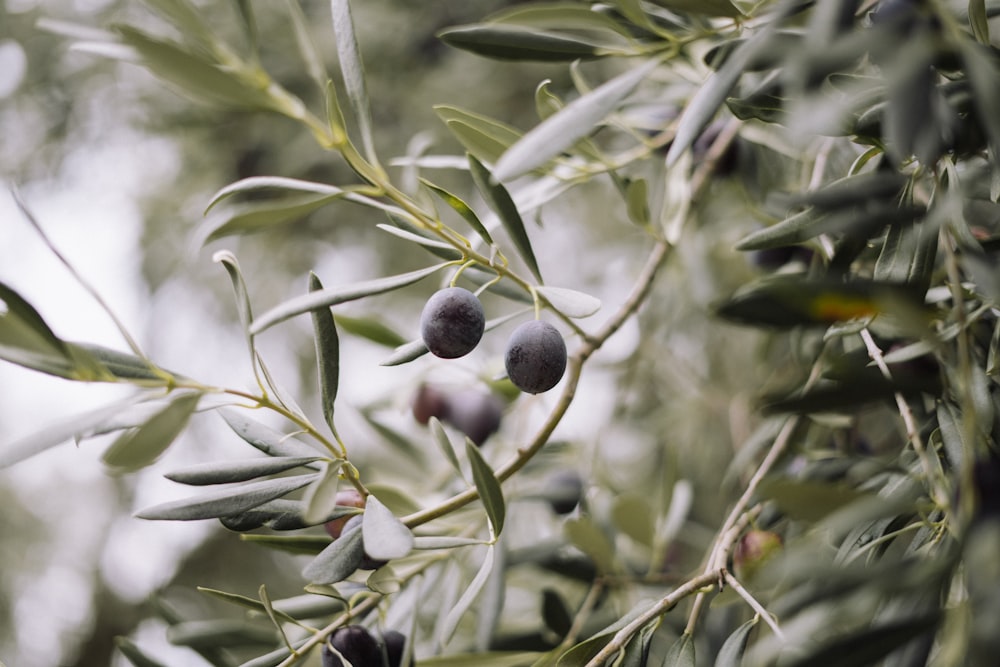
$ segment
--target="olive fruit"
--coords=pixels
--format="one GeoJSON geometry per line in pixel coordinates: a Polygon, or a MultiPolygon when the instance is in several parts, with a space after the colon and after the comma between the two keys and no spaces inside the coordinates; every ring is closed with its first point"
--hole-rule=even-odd
{"type": "Polygon", "coordinates": [[[345,667],[344,660],[331,650],[331,646],[353,667],[380,667],[383,663],[380,647],[377,641],[363,626],[353,625],[339,628],[332,634],[322,650],[322,667],[345,667]]]}
{"type": "Polygon", "coordinates": [[[521,325],[512,333],[508,341],[505,357],[505,364],[508,376],[512,383],[524,392],[535,394],[547,391],[556,385],[564,374],[567,363],[567,353],[565,343],[557,329],[550,324],[537,320],[532,320],[521,325]]]}
{"type": "Polygon", "coordinates": [[[414,418],[421,424],[427,424],[432,417],[443,420],[448,410],[449,401],[447,395],[439,389],[426,384],[421,384],[417,390],[411,406],[414,418]]]}
{"type": "Polygon", "coordinates": [[[421,315],[420,324],[422,338],[429,351],[439,357],[449,359],[461,357],[472,351],[480,341],[485,329],[485,317],[483,307],[479,300],[472,292],[460,287],[449,287],[438,291],[427,301],[421,315]]]}
{"type": "MultiPolygon", "coordinates": [[[[335,502],[337,506],[362,508],[365,506],[365,498],[354,488],[345,490],[338,491],[335,497],[335,502]]],[[[341,535],[346,524],[353,515],[346,515],[330,520],[324,524],[324,528],[331,538],[336,539],[341,535]]]]}
{"type": "Polygon", "coordinates": [[[554,512],[561,515],[570,513],[579,503],[583,494],[583,482],[579,475],[573,471],[566,470],[557,472],[550,476],[546,481],[545,497],[554,512]]]}
{"type": "MultiPolygon", "coordinates": [[[[388,667],[403,667],[402,660],[406,642],[406,637],[402,633],[392,630],[386,630],[382,636],[382,640],[386,654],[388,667]]],[[[411,658],[405,667],[413,667],[414,663],[414,659],[411,653],[411,658]]]]}
{"type": "Polygon", "coordinates": [[[782,548],[782,538],[774,532],[757,529],[752,529],[742,536],[735,549],[733,556],[734,572],[739,579],[752,579],[757,572],[782,548]]]}
{"type": "Polygon", "coordinates": [[[482,445],[489,437],[499,429],[502,421],[504,403],[500,398],[491,393],[472,391],[454,394],[448,397],[447,409],[444,415],[444,420],[460,431],[478,446],[482,445]]]}

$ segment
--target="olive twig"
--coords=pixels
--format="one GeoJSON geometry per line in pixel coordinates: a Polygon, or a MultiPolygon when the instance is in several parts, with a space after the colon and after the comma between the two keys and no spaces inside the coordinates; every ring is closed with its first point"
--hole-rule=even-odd
{"type": "Polygon", "coordinates": [[[631,622],[619,630],[612,638],[584,667],[599,667],[625,647],[629,640],[649,622],[666,613],[683,599],[706,587],[714,587],[718,585],[719,577],[719,572],[706,572],[689,580],[669,593],[631,622]]]}
{"type": "Polygon", "coordinates": [[[741,583],[734,575],[727,570],[723,570],[723,578],[726,584],[730,586],[755,612],[769,626],[776,637],[783,641],[785,640],[785,636],[772,615],[765,609],[741,583]]]}

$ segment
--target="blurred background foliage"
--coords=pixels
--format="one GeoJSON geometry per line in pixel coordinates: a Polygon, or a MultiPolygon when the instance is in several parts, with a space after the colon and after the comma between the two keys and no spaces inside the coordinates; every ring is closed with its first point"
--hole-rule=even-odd
{"type": "MultiPolygon", "coordinates": [[[[989,124],[957,121],[933,106],[935,135],[912,121],[933,96],[901,60],[875,48],[887,69],[913,85],[890,88],[888,109],[840,134],[823,124],[814,77],[850,68],[856,54],[872,45],[839,40],[877,3],[823,2],[848,14],[794,13],[788,27],[814,38],[817,34],[845,50],[805,48],[793,39],[760,56],[728,108],[750,114],[727,161],[690,212],[679,249],[664,269],[638,319],[630,321],[586,367],[576,402],[545,451],[504,488],[511,504],[504,541],[506,593],[482,603],[504,613],[462,625],[455,646],[470,649],[551,649],[568,630],[566,620],[586,601],[595,569],[604,575],[599,600],[581,638],[623,616],[638,600],[656,598],[697,569],[782,422],[761,414],[762,397],[780,401],[819,368],[836,391],[836,371],[858,385],[819,397],[847,402],[840,410],[803,409],[776,480],[762,492],[771,501],[750,522],[782,534],[788,547],[781,565],[746,581],[755,592],[764,592],[791,635],[833,641],[824,657],[863,664],[879,659],[843,652],[837,632],[877,653],[882,645],[903,648],[893,665],[922,664],[940,622],[937,664],[990,664],[990,633],[997,621],[996,530],[978,532],[967,544],[944,539],[945,522],[908,481],[923,480],[891,392],[879,385],[874,401],[846,395],[862,386],[854,372],[869,359],[848,331],[761,332],[716,318],[711,306],[741,286],[773,272],[871,271],[884,243],[879,232],[746,252],[735,251],[748,234],[783,219],[798,194],[851,170],[868,145],[931,162],[949,151],[969,161],[967,200],[990,200],[982,137],[961,129],[989,124]],[[543,500],[556,470],[576,470],[586,480],[582,515],[593,530],[566,546],[566,523],[543,500]],[[965,548],[986,589],[948,587],[956,551],[965,548]],[[888,496],[902,508],[895,516],[848,503],[864,491],[900,490],[888,496]],[[770,67],[800,65],[775,89],[770,67]],[[933,610],[895,628],[899,609],[933,610]],[[950,590],[946,623],[935,614],[950,590]],[[882,618],[881,636],[861,627],[882,618]]],[[[250,378],[229,285],[211,254],[221,248],[233,250],[243,266],[254,306],[261,310],[303,292],[310,269],[335,285],[406,271],[426,265],[426,255],[373,226],[385,219],[378,212],[346,203],[321,209],[293,224],[201,245],[207,225],[202,214],[213,192],[249,176],[275,175],[347,186],[358,178],[296,123],[273,114],[225,111],[194,104],[139,67],[68,47],[88,31],[127,22],[161,35],[175,29],[137,2],[10,0],[1,6],[0,128],[5,148],[0,155],[3,177],[19,184],[56,242],[77,255],[102,257],[94,248],[121,237],[123,266],[108,278],[149,355],[163,365],[206,381],[244,386],[250,378]]],[[[303,558],[244,544],[217,525],[147,524],[130,515],[153,502],[182,494],[161,479],[164,469],[243,455],[245,447],[211,417],[193,419],[190,432],[156,465],[133,476],[107,476],[90,447],[56,449],[0,475],[0,658],[11,667],[124,664],[113,639],[125,635],[171,664],[235,664],[276,646],[269,626],[193,590],[197,585],[254,596],[261,582],[274,599],[301,594],[303,558]],[[222,626],[198,622],[223,619],[236,638],[232,649],[217,649],[222,626]]],[[[525,132],[537,124],[536,86],[551,78],[550,90],[567,99],[576,94],[566,63],[499,62],[447,47],[433,35],[447,26],[475,22],[514,3],[419,3],[370,0],[352,5],[367,69],[378,152],[382,156],[462,152],[433,107],[445,103],[493,117],[525,132]]],[[[474,359],[445,369],[430,358],[399,369],[378,368],[388,349],[344,334],[340,425],[352,462],[388,495],[390,487],[426,505],[450,488],[439,488],[443,467],[427,431],[412,420],[410,402],[422,381],[438,383],[458,393],[486,388],[501,366],[502,337],[488,334],[474,359]]],[[[592,179],[534,213],[528,223],[548,283],[597,295],[612,311],[624,298],[651,242],[610,179],[592,179]]],[[[311,415],[320,415],[313,345],[309,324],[300,320],[260,337],[259,346],[285,386],[311,415]]],[[[301,63],[284,3],[254,3],[262,65],[288,90],[321,108],[301,63]]],[[[31,384],[25,372],[3,367],[0,433],[22,434],[25,402],[43,403],[36,420],[72,414],[79,394],[47,394],[55,384],[31,384]]],[[[673,122],[704,76],[700,66],[676,61],[676,74],[639,94],[632,115],[653,134],[673,122]]],[[[4,218],[1,275],[55,318],[69,292],[52,286],[50,273],[15,268],[25,235],[13,206],[4,218]]],[[[420,308],[435,285],[425,284],[349,305],[336,315],[378,318],[407,339],[415,337],[420,308]]],[[[495,461],[513,453],[545,415],[550,397],[519,397],[485,451],[495,461]]],[[[729,589],[714,600],[696,637],[700,656],[715,656],[726,638],[752,616],[729,589]]],[[[420,602],[420,652],[431,652],[435,610],[451,606],[476,563],[464,561],[437,574],[443,583],[420,602]]],[[[941,402],[910,394],[921,432],[936,453],[955,445],[941,402]]],[[[968,290],[969,309],[979,315],[970,354],[984,368],[995,353],[992,296],[968,290]]],[[[237,49],[247,49],[237,3],[199,3],[212,24],[237,49]]],[[[328,67],[336,60],[327,2],[301,3],[328,67]]],[[[687,614],[669,614],[655,634],[651,660],[660,660],[684,629],[687,614]]],[[[628,178],[662,181],[664,150],[628,168],[628,178]]],[[[435,181],[474,202],[465,174],[434,170],[435,181]]],[[[601,82],[622,70],[611,60],[580,65],[581,76],[601,82]]],[[[992,389],[984,390],[982,446],[993,447],[992,389]]],[[[962,78],[935,43],[920,42],[944,73],[962,78]]],[[[949,406],[965,407],[963,376],[944,373],[954,392],[949,406]]],[[[700,42],[685,56],[721,67],[700,42]]],[[[510,303],[484,295],[488,314],[510,312],[510,303]]],[[[936,362],[965,363],[949,345],[936,351],[936,362]]],[[[686,19],[685,28],[713,35],[708,19],[686,19]]],[[[87,339],[121,349],[106,328],[87,339]]],[[[957,3],[934,3],[930,12],[963,14],[957,3]]],[[[751,321],[767,309],[749,295],[751,321]]],[[[74,339],[80,329],[63,320],[58,331],[74,339]]],[[[71,311],[88,326],[97,309],[71,311]]],[[[933,273],[934,286],[945,285],[944,268],[933,273]]],[[[951,297],[941,288],[932,296],[945,304],[951,297]]]]}

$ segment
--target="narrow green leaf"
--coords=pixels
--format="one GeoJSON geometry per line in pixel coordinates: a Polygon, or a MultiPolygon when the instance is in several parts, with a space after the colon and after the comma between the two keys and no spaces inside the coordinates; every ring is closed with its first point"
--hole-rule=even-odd
{"type": "Polygon", "coordinates": [[[859,665],[871,665],[913,639],[932,631],[937,627],[939,616],[937,611],[929,615],[891,621],[862,628],[825,644],[814,650],[788,663],[788,667],[808,667],[819,665],[826,667],[855,667],[859,665]]]}
{"type": "Polygon", "coordinates": [[[668,650],[663,662],[663,667],[695,667],[695,645],[692,635],[684,632],[668,650]]]}
{"type": "Polygon", "coordinates": [[[211,620],[185,621],[169,626],[166,632],[167,639],[172,644],[197,649],[214,648],[231,646],[235,647],[247,645],[270,645],[276,640],[276,634],[273,628],[265,627],[240,620],[213,619],[211,620]]]}
{"type": "Polygon", "coordinates": [[[759,493],[763,497],[774,501],[778,508],[789,517],[806,521],[818,521],[834,511],[870,495],[841,483],[828,483],[817,481],[804,481],[785,478],[766,479],[761,485],[759,493]]]}
{"type": "Polygon", "coordinates": [[[92,431],[99,428],[109,420],[117,416],[150,396],[149,394],[138,394],[74,416],[64,420],[46,424],[43,428],[29,435],[12,442],[4,443],[0,448],[0,469],[6,468],[70,440],[80,438],[92,431]]]}
{"type": "Polygon", "coordinates": [[[567,520],[564,524],[564,531],[568,540],[587,555],[593,562],[599,571],[606,573],[614,571],[614,547],[599,527],[595,525],[592,519],[584,515],[567,520]]]}
{"type": "Polygon", "coordinates": [[[602,47],[600,43],[566,33],[562,34],[520,26],[489,23],[481,23],[452,27],[438,32],[436,36],[450,46],[489,58],[504,60],[558,62],[600,57],[602,47]]]}
{"type": "Polygon", "coordinates": [[[497,214],[508,233],[514,242],[522,258],[539,282],[543,282],[535,256],[521,216],[513,200],[506,189],[474,155],[469,154],[468,158],[473,179],[478,189],[492,210],[497,214]]]}
{"type": "Polygon", "coordinates": [[[534,170],[573,146],[577,141],[591,134],[608,115],[617,109],[623,100],[661,63],[657,60],[650,60],[642,65],[635,67],[581,96],[539,124],[506,151],[496,164],[493,175],[497,182],[505,182],[534,170]]]}
{"type": "Polygon", "coordinates": [[[542,617],[547,628],[561,638],[567,635],[572,625],[573,616],[562,597],[557,591],[547,588],[543,590],[542,609],[542,617]]]}
{"type": "Polygon", "coordinates": [[[249,533],[240,535],[241,540],[280,551],[299,555],[318,556],[330,543],[330,538],[320,535],[303,535],[299,534],[291,535],[256,534],[249,533]]]}
{"type": "Polygon", "coordinates": [[[634,223],[641,226],[649,225],[651,219],[650,214],[648,186],[648,181],[642,177],[628,182],[625,193],[626,201],[626,208],[629,219],[634,223]]]}
{"type": "Polygon", "coordinates": [[[298,49],[310,77],[317,86],[319,92],[324,95],[329,78],[322,57],[311,35],[307,19],[303,12],[298,0],[287,0],[291,20],[298,49]]]}
{"type": "Polygon", "coordinates": [[[228,236],[258,232],[269,228],[294,222],[319,209],[345,196],[347,192],[327,195],[314,195],[310,194],[293,196],[272,200],[240,204],[235,206],[218,216],[219,220],[212,220],[213,229],[204,240],[206,244],[228,236]]]}
{"type": "Polygon", "coordinates": [[[233,431],[249,444],[270,456],[281,457],[317,457],[317,450],[302,442],[294,439],[246,416],[243,411],[232,408],[221,408],[216,411],[223,418],[233,431]]]}
{"type": "Polygon", "coordinates": [[[885,313],[917,326],[921,321],[926,325],[928,314],[924,305],[923,294],[912,286],[861,279],[846,284],[833,279],[806,279],[801,276],[774,276],[750,284],[739,290],[731,298],[717,306],[716,311],[722,317],[741,323],[782,328],[798,326],[823,326],[858,318],[866,318],[885,313]]]}
{"type": "Polygon", "coordinates": [[[352,18],[349,0],[331,0],[331,10],[338,58],[348,98],[352,107],[359,130],[367,159],[373,164],[377,164],[370,106],[362,61],[352,18]]]}
{"type": "Polygon", "coordinates": [[[187,0],[144,0],[144,2],[170,21],[180,29],[185,38],[195,38],[200,43],[207,46],[212,43],[212,32],[203,20],[197,8],[187,0]]]}
{"type": "Polygon", "coordinates": [[[373,317],[351,317],[338,314],[335,318],[336,325],[342,330],[380,345],[393,348],[405,343],[407,341],[402,336],[381,321],[373,317]]]}
{"type": "Polygon", "coordinates": [[[441,627],[440,643],[445,644],[450,640],[462,618],[471,606],[482,589],[492,572],[495,560],[495,547],[491,544],[487,549],[486,554],[480,567],[472,581],[446,616],[441,627]]]}
{"type": "Polygon", "coordinates": [[[343,462],[338,460],[327,463],[321,475],[307,488],[303,498],[305,509],[302,518],[305,523],[311,525],[317,524],[322,522],[333,513],[337,505],[336,499],[343,462]]]}
{"type": "Polygon", "coordinates": [[[968,14],[970,27],[975,38],[980,43],[988,46],[990,43],[990,34],[986,4],[985,0],[968,0],[968,14]]]}
{"type": "Polygon", "coordinates": [[[452,264],[448,262],[406,273],[335,288],[327,288],[294,298],[273,308],[258,318],[251,328],[251,333],[256,335],[276,324],[300,314],[354,300],[399,289],[414,283],[452,264]]]}
{"type": "Polygon", "coordinates": [[[135,644],[125,637],[115,637],[115,643],[120,652],[125,656],[134,667],[164,667],[166,666],[146,654],[135,644]]]}
{"type": "Polygon", "coordinates": [[[768,227],[753,232],[737,243],[736,249],[743,251],[775,248],[798,244],[824,234],[835,236],[844,235],[854,238],[867,239],[877,234],[888,224],[901,226],[911,225],[927,212],[923,206],[901,206],[891,203],[875,204],[864,209],[849,209],[831,214],[827,214],[810,209],[768,227]]]}
{"type": "Polygon", "coordinates": [[[365,551],[362,539],[362,531],[359,526],[345,531],[335,540],[325,548],[304,568],[302,575],[311,582],[322,584],[333,584],[342,581],[355,572],[358,568],[364,556],[365,551]]]}
{"type": "Polygon", "coordinates": [[[452,443],[439,419],[432,416],[428,424],[432,435],[436,443],[459,476],[465,478],[452,443]]]}
{"type": "Polygon", "coordinates": [[[72,380],[87,381],[109,381],[115,379],[109,370],[81,346],[70,345],[55,335],[35,309],[12,288],[0,281],[0,359],[41,372],[72,380]]]}
{"type": "Polygon", "coordinates": [[[308,194],[333,197],[344,194],[346,190],[327,184],[284,177],[266,176],[256,176],[242,179],[226,186],[213,194],[205,210],[206,214],[220,202],[234,195],[256,193],[262,190],[273,190],[301,194],[308,194]]]}
{"type": "Polygon", "coordinates": [[[667,166],[673,165],[683,153],[691,147],[728,97],[748,65],[769,48],[771,39],[780,39],[780,35],[776,37],[778,27],[783,24],[782,14],[794,11],[794,3],[784,3],[784,6],[773,19],[746,41],[741,43],[727,59],[719,70],[711,74],[705,82],[701,85],[685,107],[678,122],[676,134],[666,156],[667,166]]]}
{"type": "Polygon", "coordinates": [[[488,231],[468,204],[455,195],[431,182],[421,177],[420,182],[427,187],[446,203],[450,207],[469,223],[469,224],[480,236],[488,245],[493,245],[493,240],[488,231]]]}
{"type": "MultiPolygon", "coordinates": [[[[329,308],[319,308],[311,311],[314,330],[315,346],[319,370],[320,391],[323,414],[330,429],[335,432],[334,421],[334,405],[339,385],[339,339],[333,314],[329,308]]],[[[309,289],[310,294],[323,290],[322,281],[311,271],[309,289]]]]}
{"type": "MultiPolygon", "coordinates": [[[[266,612],[266,607],[261,600],[229,592],[198,586],[197,588],[198,592],[208,595],[223,601],[237,606],[255,611],[266,612]]],[[[294,622],[296,618],[285,611],[278,608],[282,601],[277,601],[276,605],[272,607],[274,613],[288,621],[294,622]]]]}
{"type": "Polygon", "coordinates": [[[449,105],[435,105],[434,110],[456,136],[466,149],[485,162],[492,163],[510,146],[520,139],[522,133],[510,126],[487,116],[449,105]]]}
{"type": "Polygon", "coordinates": [[[237,311],[240,319],[251,360],[255,359],[255,348],[253,339],[248,332],[253,320],[252,309],[246,284],[236,258],[230,251],[222,250],[213,254],[213,261],[222,264],[230,277],[236,300],[237,311]]]}
{"type": "Polygon", "coordinates": [[[759,617],[755,617],[743,624],[728,637],[720,649],[713,667],[741,667],[743,655],[746,649],[748,642],[750,633],[759,621],[759,617]]]}
{"type": "Polygon", "coordinates": [[[413,533],[372,493],[367,499],[362,524],[363,539],[367,555],[376,560],[390,560],[406,556],[413,548],[413,533]]]}
{"type": "Polygon", "coordinates": [[[716,17],[738,18],[744,14],[729,0],[651,0],[656,4],[681,14],[697,14],[716,17]]]}
{"type": "Polygon", "coordinates": [[[538,2],[529,4],[520,4],[490,15],[488,20],[493,23],[509,23],[517,25],[563,30],[583,30],[629,38],[631,34],[627,25],[614,18],[611,14],[598,11],[591,7],[572,2],[538,2]]]}
{"type": "Polygon", "coordinates": [[[550,90],[551,80],[546,79],[537,86],[535,92],[535,100],[536,112],[541,120],[545,120],[560,110],[565,106],[564,102],[550,90]]]}
{"type": "Polygon", "coordinates": [[[149,465],[158,458],[183,431],[203,394],[197,393],[186,393],[177,397],[163,410],[156,414],[138,428],[125,432],[105,451],[102,461],[116,472],[130,472],[149,465]]]}
{"type": "Polygon", "coordinates": [[[397,347],[392,354],[379,364],[383,366],[393,366],[405,364],[415,360],[428,353],[428,349],[422,339],[417,339],[397,347]]]}
{"type": "Polygon", "coordinates": [[[483,458],[478,447],[466,438],[466,452],[471,466],[474,483],[485,508],[491,527],[494,539],[500,535],[504,524],[505,516],[505,503],[501,486],[492,469],[483,458]]]}
{"type": "Polygon", "coordinates": [[[197,486],[241,482],[282,472],[320,460],[319,455],[309,457],[292,457],[262,458],[239,461],[208,462],[165,473],[164,477],[178,483],[197,486]]]}
{"type": "Polygon", "coordinates": [[[393,225],[381,223],[375,226],[388,233],[405,240],[422,246],[433,254],[450,261],[456,261],[462,258],[461,252],[449,244],[445,242],[433,239],[405,228],[393,225]]]}
{"type": "Polygon", "coordinates": [[[475,546],[488,545],[488,543],[478,539],[470,538],[443,536],[415,536],[413,549],[424,550],[450,549],[471,546],[475,546]]]}
{"type": "Polygon", "coordinates": [[[557,663],[558,667],[575,667],[586,664],[619,630],[626,626],[648,610],[649,602],[641,602],[613,623],[572,647],[561,655],[557,663]]]}
{"type": "Polygon", "coordinates": [[[136,513],[136,517],[151,520],[197,520],[235,515],[261,505],[273,499],[281,497],[310,483],[318,477],[318,473],[308,474],[247,483],[224,489],[220,489],[190,498],[159,504],[136,513]]]}
{"type": "Polygon", "coordinates": [[[78,343],[66,342],[70,348],[80,348],[99,362],[116,378],[127,380],[159,381],[165,384],[183,377],[177,374],[160,369],[155,370],[150,361],[134,354],[122,352],[91,343],[78,343]]]}
{"type": "Polygon", "coordinates": [[[600,300],[587,294],[571,289],[547,286],[538,286],[536,290],[554,309],[571,318],[583,318],[591,316],[600,310],[601,306],[600,300]]]}
{"type": "Polygon", "coordinates": [[[420,660],[420,667],[523,667],[531,664],[543,655],[537,652],[515,651],[492,651],[461,654],[452,654],[445,656],[435,656],[420,660]]]}
{"type": "Polygon", "coordinates": [[[138,53],[143,64],[155,75],[196,101],[222,107],[244,109],[272,109],[275,105],[264,87],[245,82],[238,74],[226,71],[218,64],[194,54],[175,42],[154,37],[130,26],[120,25],[116,30],[124,42],[138,53]]]}
{"type": "Polygon", "coordinates": [[[649,655],[652,642],[653,636],[659,628],[659,623],[654,621],[646,624],[639,633],[632,638],[628,643],[625,648],[621,667],[646,667],[649,663],[649,655]]]}

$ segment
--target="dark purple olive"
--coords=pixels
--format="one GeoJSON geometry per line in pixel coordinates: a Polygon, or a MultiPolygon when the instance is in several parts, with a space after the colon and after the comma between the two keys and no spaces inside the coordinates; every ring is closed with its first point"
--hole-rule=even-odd
{"type": "Polygon", "coordinates": [[[420,322],[422,339],[430,352],[439,357],[449,359],[461,357],[472,351],[482,338],[485,328],[485,317],[483,307],[479,300],[472,292],[460,287],[450,287],[438,291],[430,298],[423,309],[420,322]]]}
{"type": "MultiPolygon", "coordinates": [[[[406,643],[406,637],[402,633],[392,630],[386,630],[382,636],[382,640],[386,653],[388,667],[403,667],[402,662],[403,655],[406,643]]],[[[407,662],[406,667],[413,667],[415,662],[411,652],[410,660],[407,662]]]]}
{"type": "Polygon", "coordinates": [[[575,471],[557,471],[546,480],[546,486],[544,494],[554,512],[561,515],[570,513],[579,503],[583,494],[583,481],[575,471]]]}
{"type": "Polygon", "coordinates": [[[547,391],[555,386],[563,376],[567,363],[567,353],[564,340],[556,328],[545,322],[533,320],[520,325],[509,337],[505,358],[505,364],[508,376],[512,383],[524,392],[535,394],[547,391]]]}
{"type": "Polygon", "coordinates": [[[451,394],[447,399],[447,408],[444,415],[444,420],[460,431],[478,446],[482,445],[489,437],[499,429],[502,421],[504,404],[502,400],[494,394],[474,391],[451,394]]]}
{"type": "Polygon", "coordinates": [[[418,388],[412,403],[412,412],[415,419],[422,424],[427,424],[432,417],[443,419],[448,409],[448,397],[441,390],[426,384],[421,384],[418,388]]]}
{"type": "Polygon", "coordinates": [[[355,625],[339,628],[332,634],[322,650],[322,667],[345,667],[344,661],[335,653],[331,650],[331,646],[354,667],[381,667],[383,663],[381,651],[377,641],[365,628],[355,625]]]}

